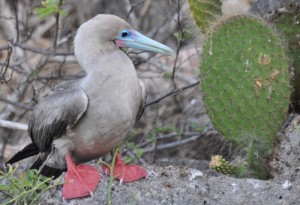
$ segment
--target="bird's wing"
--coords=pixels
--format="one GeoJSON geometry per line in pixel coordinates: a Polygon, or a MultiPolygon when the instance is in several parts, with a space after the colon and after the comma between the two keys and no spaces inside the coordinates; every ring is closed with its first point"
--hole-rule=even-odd
{"type": "Polygon", "coordinates": [[[38,147],[41,152],[43,152],[50,148],[53,140],[62,136],[68,129],[73,127],[83,115],[87,109],[88,105],[88,97],[84,90],[80,88],[76,88],[74,89],[62,90],[62,91],[51,94],[42,99],[36,106],[33,112],[30,117],[28,127],[28,132],[32,140],[38,147]]]}
{"type": "Polygon", "coordinates": [[[138,121],[141,117],[144,111],[146,104],[146,97],[147,99],[146,91],[144,83],[140,80],[139,80],[142,92],[142,98],[139,109],[138,113],[136,117],[136,121],[138,121]]]}

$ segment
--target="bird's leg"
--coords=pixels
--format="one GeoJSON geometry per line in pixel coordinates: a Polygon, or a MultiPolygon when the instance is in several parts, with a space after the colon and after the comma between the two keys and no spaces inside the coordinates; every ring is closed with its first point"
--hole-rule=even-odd
{"type": "Polygon", "coordinates": [[[71,158],[71,157],[68,153],[66,156],[67,168],[67,172],[65,176],[65,182],[63,188],[63,198],[66,199],[70,199],[82,197],[87,196],[92,196],[93,191],[95,190],[101,178],[100,172],[94,167],[90,165],[82,164],[76,166],[71,158]]]}
{"type": "MultiPolygon", "coordinates": [[[[124,163],[121,158],[121,154],[118,152],[116,157],[113,172],[113,176],[114,178],[119,180],[122,182],[127,183],[131,182],[136,181],[147,176],[147,172],[144,169],[137,165],[130,165],[124,164],[124,163]]],[[[110,167],[106,165],[104,165],[102,167],[105,174],[110,175],[110,167]]]]}

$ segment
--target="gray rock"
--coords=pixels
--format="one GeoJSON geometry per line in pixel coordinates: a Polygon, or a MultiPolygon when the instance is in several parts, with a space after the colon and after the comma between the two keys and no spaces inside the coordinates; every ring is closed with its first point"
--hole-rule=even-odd
{"type": "Polygon", "coordinates": [[[275,14],[278,13],[287,13],[291,7],[300,5],[300,0],[256,0],[252,5],[250,11],[251,9],[251,12],[259,14],[268,20],[269,19],[275,14]]]}
{"type": "MultiPolygon", "coordinates": [[[[170,166],[166,167],[150,166],[145,167],[148,171],[149,176],[145,179],[129,184],[120,184],[116,180],[113,184],[112,204],[167,204],[172,204],[176,205],[191,204],[232,205],[239,204],[263,204],[265,205],[300,204],[300,173],[299,169],[300,165],[300,117],[298,116],[293,120],[291,124],[286,130],[276,150],[274,159],[271,164],[275,169],[274,174],[276,178],[264,181],[255,179],[238,179],[223,175],[217,176],[210,176],[204,175],[201,171],[180,166],[170,166]]],[[[93,197],[64,201],[62,200],[61,187],[46,192],[40,200],[39,204],[92,205],[107,204],[107,195],[109,178],[104,175],[95,192],[93,197]]]]}

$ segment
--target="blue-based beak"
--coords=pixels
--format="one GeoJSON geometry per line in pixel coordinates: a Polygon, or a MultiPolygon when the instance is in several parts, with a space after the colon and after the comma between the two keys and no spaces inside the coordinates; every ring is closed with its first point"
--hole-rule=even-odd
{"type": "Polygon", "coordinates": [[[149,38],[138,32],[134,30],[125,30],[121,31],[116,41],[114,42],[120,47],[128,47],[138,49],[155,52],[163,54],[175,56],[175,52],[170,48],[156,41],[149,38]]]}

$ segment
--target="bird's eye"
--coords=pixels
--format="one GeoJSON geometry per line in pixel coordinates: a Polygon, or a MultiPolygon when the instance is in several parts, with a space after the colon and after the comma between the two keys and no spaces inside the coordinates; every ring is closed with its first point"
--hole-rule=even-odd
{"type": "Polygon", "coordinates": [[[121,33],[121,37],[125,38],[126,37],[130,34],[129,33],[128,31],[122,31],[121,33]]]}

